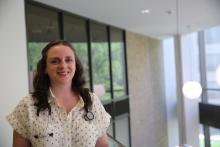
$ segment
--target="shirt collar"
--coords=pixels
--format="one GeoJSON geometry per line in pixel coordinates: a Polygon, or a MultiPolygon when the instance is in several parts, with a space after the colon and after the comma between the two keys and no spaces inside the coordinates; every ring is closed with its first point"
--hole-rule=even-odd
{"type": "MultiPolygon", "coordinates": [[[[80,110],[84,108],[84,104],[85,105],[83,100],[81,96],[79,96],[79,100],[75,106],[74,106],[73,110],[75,111],[76,110],[80,110]]],[[[56,98],[51,89],[52,88],[49,88],[49,92],[48,103],[53,104],[51,103],[56,104],[55,102],[55,98],[56,98]]]]}

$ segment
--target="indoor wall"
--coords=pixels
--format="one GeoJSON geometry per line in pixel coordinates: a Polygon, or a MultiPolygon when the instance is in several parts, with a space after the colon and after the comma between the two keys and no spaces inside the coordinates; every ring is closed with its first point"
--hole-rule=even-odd
{"type": "Polygon", "coordinates": [[[26,35],[25,23],[24,6],[24,0],[1,0],[0,3],[0,45],[1,43],[0,52],[0,65],[1,69],[0,83],[0,132],[1,132],[0,139],[0,147],[12,147],[12,129],[6,120],[6,115],[13,111],[13,109],[21,98],[26,95],[27,95],[28,91],[28,75],[27,70],[26,35]]]}
{"type": "Polygon", "coordinates": [[[128,73],[130,104],[131,130],[131,137],[132,147],[168,147],[167,136],[167,131],[166,108],[165,98],[164,81],[163,56],[162,41],[154,39],[134,33],[130,32],[126,32],[127,51],[128,73]]]}

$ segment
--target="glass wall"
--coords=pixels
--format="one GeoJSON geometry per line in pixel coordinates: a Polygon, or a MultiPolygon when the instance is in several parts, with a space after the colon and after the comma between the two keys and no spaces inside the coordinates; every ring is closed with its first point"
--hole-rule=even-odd
{"type": "Polygon", "coordinates": [[[91,29],[91,39],[92,65],[93,71],[92,69],[93,81],[93,87],[96,92],[99,93],[102,100],[107,100],[111,99],[110,90],[110,77],[109,50],[107,35],[107,28],[106,26],[95,22],[91,22],[90,31],[91,29]],[[103,91],[101,94],[101,89],[103,89],[103,91]]]}
{"type": "Polygon", "coordinates": [[[220,27],[215,27],[205,31],[205,50],[206,68],[206,74],[207,84],[206,86],[208,90],[208,102],[214,104],[220,104],[220,86],[217,82],[217,78],[216,75],[217,69],[220,64],[220,38],[220,27]]]}
{"type": "Polygon", "coordinates": [[[82,63],[84,68],[84,72],[87,83],[87,87],[89,88],[89,84],[90,80],[89,75],[89,70],[88,51],[88,44],[87,37],[88,35],[86,31],[86,21],[80,17],[68,15],[66,14],[67,15],[63,15],[64,29],[64,39],[70,42],[75,49],[77,53],[77,54],[80,59],[82,63]]]}
{"type": "Polygon", "coordinates": [[[115,98],[119,98],[125,96],[127,92],[126,91],[125,66],[125,60],[124,54],[125,56],[124,50],[125,44],[124,46],[123,34],[122,30],[117,29],[115,28],[111,28],[110,36],[111,44],[111,54],[112,68],[113,74],[112,72],[113,84],[113,97],[115,98]]]}
{"type": "MultiPolygon", "coordinates": [[[[220,75],[216,73],[220,64],[220,26],[218,26],[205,30],[204,33],[204,46],[205,54],[204,59],[206,62],[205,67],[206,81],[205,90],[207,94],[207,98],[206,96],[205,99],[209,104],[220,105],[220,83],[218,82],[220,78],[220,75]]],[[[220,129],[209,127],[208,133],[210,134],[210,141],[211,147],[215,147],[220,146],[220,129]]]]}
{"type": "Polygon", "coordinates": [[[32,91],[32,83],[34,72],[36,69],[36,64],[39,59],[42,48],[49,42],[53,40],[62,39],[69,41],[76,50],[77,54],[82,62],[88,87],[98,95],[103,103],[106,109],[112,117],[111,124],[107,132],[119,141],[130,147],[130,137],[129,102],[126,67],[126,53],[124,31],[120,29],[96,22],[87,18],[80,17],[70,13],[61,11],[51,7],[31,1],[26,1],[26,21],[27,27],[28,49],[28,60],[30,92],[32,91]]]}
{"type": "Polygon", "coordinates": [[[29,76],[30,78],[29,83],[30,87],[30,91],[32,91],[33,86],[32,85],[32,80],[35,69],[36,71],[37,60],[38,62],[40,56],[41,50],[48,42],[55,39],[59,39],[59,33],[58,20],[58,13],[54,11],[52,11],[45,9],[32,5],[27,5],[26,10],[28,12],[26,16],[27,20],[27,25],[28,45],[28,60],[29,76]]]}

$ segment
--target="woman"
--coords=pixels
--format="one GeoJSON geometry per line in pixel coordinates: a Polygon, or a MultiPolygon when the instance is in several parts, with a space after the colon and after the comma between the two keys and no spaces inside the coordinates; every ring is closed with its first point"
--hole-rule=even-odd
{"type": "Polygon", "coordinates": [[[110,122],[110,115],[106,112],[99,99],[95,94],[90,93],[88,89],[84,88],[85,82],[83,75],[83,67],[74,49],[68,42],[61,40],[50,42],[42,51],[42,56],[37,65],[37,72],[34,78],[33,84],[34,88],[34,92],[21,100],[15,109],[7,118],[14,130],[13,133],[13,147],[65,147],[107,147],[108,145],[106,131],[110,122]]]}

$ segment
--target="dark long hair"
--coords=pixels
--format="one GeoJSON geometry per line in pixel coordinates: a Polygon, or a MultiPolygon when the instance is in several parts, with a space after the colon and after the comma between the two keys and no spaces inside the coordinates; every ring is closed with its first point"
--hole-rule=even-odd
{"type": "Polygon", "coordinates": [[[49,114],[51,114],[51,107],[48,101],[50,82],[49,77],[47,73],[45,73],[47,57],[48,50],[57,45],[64,45],[69,47],[73,50],[75,57],[76,66],[76,70],[73,78],[71,87],[73,92],[74,92],[82,97],[85,104],[83,108],[87,111],[92,104],[91,95],[90,97],[89,89],[85,88],[84,89],[85,83],[85,79],[83,75],[83,67],[79,59],[76,54],[75,50],[72,46],[71,44],[66,41],[62,40],[56,40],[47,44],[43,49],[41,53],[41,59],[38,61],[37,66],[37,70],[33,80],[33,84],[34,90],[32,94],[32,98],[33,97],[38,101],[34,104],[37,108],[37,116],[39,116],[40,111],[45,111],[43,110],[48,109],[49,114]]]}

